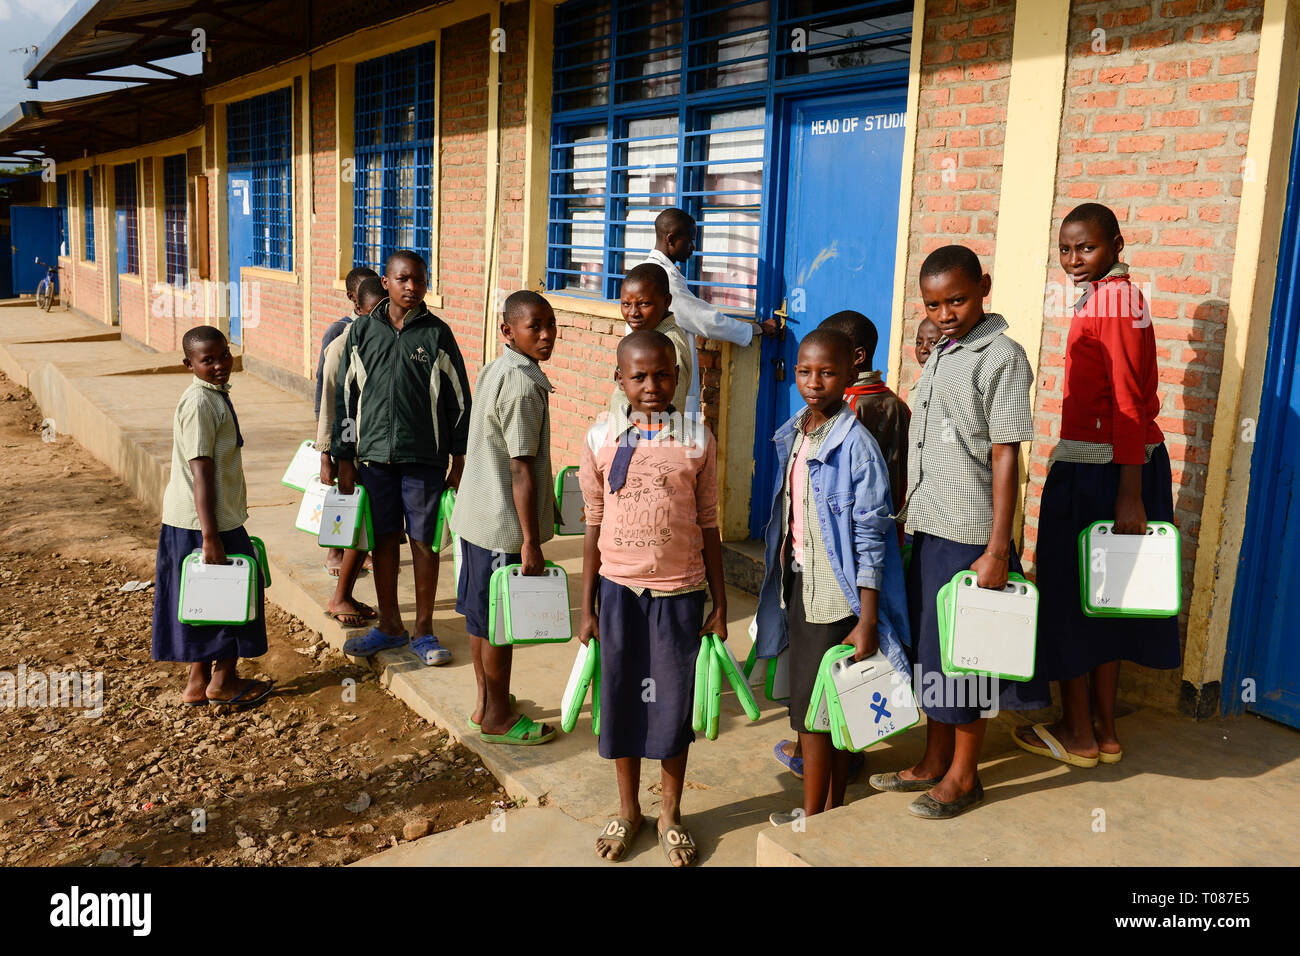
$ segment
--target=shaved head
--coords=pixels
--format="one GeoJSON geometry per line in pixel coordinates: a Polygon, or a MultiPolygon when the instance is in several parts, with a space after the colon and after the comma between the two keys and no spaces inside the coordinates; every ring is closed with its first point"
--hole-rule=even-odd
{"type": "Polygon", "coordinates": [[[660,352],[666,354],[672,364],[676,366],[676,351],[671,340],[663,333],[653,330],[645,329],[631,332],[621,339],[617,347],[617,362],[621,365],[627,357],[633,354],[642,354],[660,352]]]}

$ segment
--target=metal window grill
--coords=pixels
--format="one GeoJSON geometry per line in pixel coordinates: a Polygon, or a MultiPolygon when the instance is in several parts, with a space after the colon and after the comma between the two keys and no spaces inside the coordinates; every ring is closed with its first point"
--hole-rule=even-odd
{"type": "Polygon", "coordinates": [[[115,201],[117,211],[123,215],[125,221],[124,240],[126,263],[125,272],[139,275],[138,222],[138,213],[136,179],[136,163],[120,164],[114,168],[115,201]]]}
{"type": "Polygon", "coordinates": [[[292,88],[286,87],[227,106],[227,163],[229,169],[247,172],[251,181],[251,209],[253,224],[252,265],[273,269],[293,270],[292,154],[292,88]]]}
{"type": "Polygon", "coordinates": [[[185,153],[163,158],[165,263],[166,282],[183,288],[187,283],[188,264],[187,231],[186,161],[185,153]]]}
{"type": "Polygon", "coordinates": [[[69,217],[68,179],[66,174],[59,174],[56,178],[56,190],[57,196],[56,201],[60,211],[60,249],[68,249],[70,240],[69,217]]]}
{"type": "Polygon", "coordinates": [[[428,43],[357,64],[354,77],[355,101],[354,136],[355,160],[354,199],[354,265],[381,269],[387,257],[396,250],[411,249],[428,258],[431,254],[432,179],[436,145],[435,85],[437,64],[435,43],[428,43]]]}
{"type": "Polygon", "coordinates": [[[571,0],[556,9],[548,242],[547,287],[616,298],[623,273],[654,245],[651,223],[658,207],[679,206],[695,217],[700,230],[697,253],[685,268],[688,282],[701,296],[730,311],[751,312],[757,308],[758,273],[772,174],[765,161],[771,150],[771,129],[779,93],[906,78],[911,43],[912,3],[907,0],[837,3],[819,0],[571,0]]]}
{"type": "Polygon", "coordinates": [[[82,197],[84,233],[84,259],[91,262],[95,261],[94,189],[92,169],[88,169],[83,172],[82,197]]]}

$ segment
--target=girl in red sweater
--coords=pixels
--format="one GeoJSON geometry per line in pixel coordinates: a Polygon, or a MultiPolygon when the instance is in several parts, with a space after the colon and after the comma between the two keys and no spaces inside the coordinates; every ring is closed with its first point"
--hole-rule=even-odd
{"type": "Polygon", "coordinates": [[[1021,727],[1014,740],[1022,749],[1084,768],[1118,761],[1124,756],[1115,727],[1115,708],[1121,659],[1158,669],[1172,669],[1181,663],[1178,616],[1166,618],[1096,618],[1083,615],[1080,598],[1078,534],[1094,521],[1112,520],[1117,534],[1145,534],[1147,521],[1173,521],[1172,481],[1169,457],[1155,419],[1160,408],[1155,338],[1147,305],[1120,258],[1125,244],[1114,213],[1104,205],[1085,202],[1066,215],[1059,232],[1060,265],[1084,292],[1075,306],[1067,342],[1060,441],[1052,453],[1041,501],[1037,554],[1039,602],[1038,674],[1059,683],[1063,714],[1056,723],[1021,727]]]}

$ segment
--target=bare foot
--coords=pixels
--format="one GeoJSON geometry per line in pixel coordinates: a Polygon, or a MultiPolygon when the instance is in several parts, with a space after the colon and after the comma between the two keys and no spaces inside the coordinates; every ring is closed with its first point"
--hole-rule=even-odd
{"type": "Polygon", "coordinates": [[[634,815],[611,819],[596,840],[596,856],[611,862],[617,862],[625,856],[643,821],[639,807],[634,815]]]}

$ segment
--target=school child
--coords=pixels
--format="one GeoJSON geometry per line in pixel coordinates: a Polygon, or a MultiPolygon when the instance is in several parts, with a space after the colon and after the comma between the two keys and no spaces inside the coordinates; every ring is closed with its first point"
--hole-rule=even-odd
{"type": "Polygon", "coordinates": [[[710,430],[696,418],[672,413],[672,397],[679,388],[679,355],[674,343],[661,332],[641,328],[622,339],[618,348],[616,377],[626,397],[623,407],[597,421],[586,434],[579,474],[586,512],[580,641],[600,640],[601,685],[599,755],[615,762],[621,809],[597,839],[596,855],[614,862],[624,857],[643,821],[638,799],[641,759],[661,760],[662,807],[657,826],[660,846],[674,867],[694,863],[697,848],[681,820],[680,805],[692,729],[695,664],[704,633],[727,637],[727,607],[717,515],[716,445],[710,430]],[[714,604],[707,618],[703,614],[706,583],[714,604]]]}
{"type": "MultiPolygon", "coordinates": [[[[631,269],[622,282],[620,294],[620,307],[625,321],[630,331],[655,330],[668,337],[674,347],[678,372],[676,389],[672,396],[672,408],[679,414],[688,415],[688,396],[691,386],[691,359],[692,351],[685,334],[676,323],[669,308],[672,301],[667,273],[660,265],[646,262],[631,269]]],[[[616,382],[609,403],[609,412],[614,413],[624,410],[627,404],[620,385],[616,382]]]]}
{"type": "MultiPolygon", "coordinates": [[[[368,605],[356,600],[353,591],[357,577],[369,558],[369,552],[355,549],[331,549],[342,553],[335,590],[326,608],[327,615],[347,627],[358,627],[378,618],[378,613],[368,605]]],[[[318,429],[315,445],[322,455],[320,482],[332,486],[337,480],[337,465],[330,452],[336,409],[333,397],[336,391],[339,360],[349,340],[345,333],[334,338],[324,352],[320,380],[330,401],[325,402],[318,416],[318,429]]],[[[354,298],[361,315],[377,307],[386,296],[379,277],[371,275],[358,282],[354,298]]]]}
{"type": "Polygon", "coordinates": [[[272,691],[274,682],[240,678],[236,670],[239,658],[259,657],[268,650],[261,581],[255,574],[257,617],[242,625],[189,625],[178,620],[182,563],[189,554],[200,550],[205,564],[225,564],[230,553],[254,556],[253,546],[243,526],[248,516],[241,450],[243,438],[229,392],[233,359],[224,335],[213,326],[190,328],[183,338],[184,364],[195,376],[177,404],[174,416],[172,466],[164,497],[156,567],[151,653],[153,660],[187,662],[191,665],[182,700],[185,705],[223,704],[244,707],[262,702],[272,691]]]}
{"type": "Polygon", "coordinates": [[[926,317],[918,325],[914,348],[914,355],[919,366],[923,368],[928,361],[930,355],[942,336],[938,326],[930,318],[926,317]]]}
{"type": "Polygon", "coordinates": [[[901,675],[909,673],[903,646],[909,641],[900,555],[885,460],[878,445],[843,398],[854,377],[854,343],[842,331],[818,327],[801,341],[793,374],[805,406],[773,435],[779,477],[774,483],[765,538],[766,569],[756,612],[759,658],[773,658],[788,642],[790,657],[790,721],[802,752],[804,796],[802,810],[772,813],[771,822],[777,826],[842,805],[852,755],[834,748],[828,734],[806,731],[805,722],[819,665],[827,650],[838,644],[853,644],[857,661],[882,650],[901,675]]]}
{"type": "MultiPolygon", "coordinates": [[[[905,493],[907,441],[910,412],[905,403],[883,383],[882,373],[870,367],[878,340],[878,334],[873,324],[864,314],[846,309],[823,320],[818,328],[833,329],[846,335],[852,343],[855,380],[844,392],[848,406],[876,441],[885,462],[889,478],[892,513],[899,514],[905,493]]],[[[797,739],[779,741],[774,751],[776,759],[801,779],[803,771],[801,748],[797,739]]],[[[859,753],[851,758],[846,778],[851,781],[866,761],[859,753]]]]}
{"type": "Polygon", "coordinates": [[[405,644],[428,666],[446,665],[452,656],[431,631],[440,556],[432,548],[443,490],[458,487],[463,468],[471,407],[470,390],[462,358],[450,327],[426,308],[427,266],[419,254],[405,249],[389,255],[381,280],[388,297],[367,315],[357,319],[348,330],[348,344],[340,358],[335,391],[336,413],[330,450],[338,462],[338,487],[350,494],[358,480],[367,490],[372,514],[374,576],[380,619],[366,635],[345,641],[344,653],[360,657],[405,644]],[[407,634],[398,605],[397,586],[401,542],[404,530],[411,547],[416,596],[415,636],[407,634]]]}
{"type": "Polygon", "coordinates": [[[500,331],[505,341],[500,357],[484,366],[474,389],[475,400],[470,419],[465,471],[461,483],[473,492],[458,496],[450,525],[460,541],[461,555],[456,610],[465,617],[478,689],[470,726],[486,742],[509,745],[539,745],[555,738],[555,729],[513,711],[509,689],[514,648],[489,644],[490,583],[493,572],[504,565],[521,564],[524,575],[540,575],[545,567],[541,545],[554,536],[555,504],[550,453],[549,395],[554,389],[539,363],[550,360],[556,337],[556,319],[548,302],[535,291],[518,291],[506,298],[500,331]]]}
{"type": "Polygon", "coordinates": [[[869,783],[880,791],[924,792],[908,808],[913,815],[928,819],[951,819],[984,800],[977,765],[987,721],[982,715],[996,704],[1002,709],[1029,709],[1046,706],[1050,699],[1041,677],[1025,683],[987,678],[952,679],[942,673],[937,616],[937,591],[961,570],[974,570],[979,586],[999,590],[1020,566],[1011,531],[1018,485],[1018,447],[1033,436],[1029,391],[1032,373],[1022,347],[1006,335],[1007,320],[982,308],[992,283],[973,251],[954,244],[936,249],[922,262],[920,287],[924,308],[943,334],[918,381],[909,437],[909,488],[905,509],[907,530],[913,534],[907,582],[916,696],[927,717],[926,749],[919,763],[903,771],[872,775],[869,783]]]}
{"type": "Polygon", "coordinates": [[[1114,722],[1121,659],[1160,670],[1180,666],[1178,618],[1089,618],[1081,612],[1077,539],[1081,531],[1096,520],[1112,520],[1117,534],[1144,534],[1148,521],[1173,521],[1171,465],[1156,419],[1160,407],[1155,337],[1147,305],[1120,258],[1125,245],[1115,213],[1102,204],[1084,203],[1065,216],[1058,235],[1061,267],[1083,291],[1074,308],[1066,348],[1060,439],[1052,453],[1041,502],[1037,554],[1040,619],[1037,661],[1046,678],[1058,681],[1063,712],[1059,721],[1018,728],[1013,739],[1024,750],[1081,767],[1116,763],[1124,756],[1114,722]]]}
{"type": "MultiPolygon", "coordinates": [[[[372,277],[378,282],[378,275],[369,267],[355,267],[345,277],[345,289],[347,297],[353,303],[354,311],[337,320],[328,327],[322,339],[316,377],[315,400],[315,414],[319,423],[321,416],[322,394],[333,394],[323,389],[326,352],[331,343],[345,331],[355,317],[366,313],[357,296],[357,290],[364,279],[372,277]]],[[[344,558],[345,548],[328,548],[324,570],[338,578],[344,558]]],[[[329,465],[329,455],[322,450],[322,469],[329,465]]]]}
{"type": "Polygon", "coordinates": [[[673,305],[673,317],[685,335],[690,364],[690,387],[682,413],[697,416],[701,414],[700,400],[701,386],[696,345],[697,337],[730,342],[741,347],[749,347],[756,332],[768,338],[778,333],[776,319],[769,318],[760,322],[730,316],[692,292],[680,267],[690,260],[696,247],[697,226],[693,217],[681,208],[671,207],[660,212],[654,221],[656,244],[644,261],[661,266],[668,278],[673,305]]]}

